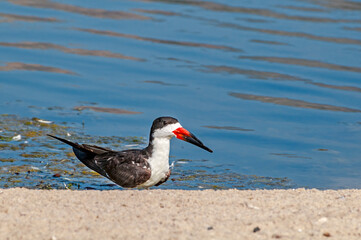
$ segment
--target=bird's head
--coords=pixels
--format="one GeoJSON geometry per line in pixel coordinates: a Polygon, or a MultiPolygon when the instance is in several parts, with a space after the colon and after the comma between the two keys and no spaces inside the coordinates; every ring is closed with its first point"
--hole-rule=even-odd
{"type": "Polygon", "coordinates": [[[213,151],[204,145],[197,137],[181,126],[181,125],[178,120],[172,117],[159,117],[153,121],[153,124],[151,130],[151,139],[154,138],[167,138],[171,139],[171,138],[175,137],[181,140],[188,142],[206,150],[206,151],[213,152],[213,151]]]}

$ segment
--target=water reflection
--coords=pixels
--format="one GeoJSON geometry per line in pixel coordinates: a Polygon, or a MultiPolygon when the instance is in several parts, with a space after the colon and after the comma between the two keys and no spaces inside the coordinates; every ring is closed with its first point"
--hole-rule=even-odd
{"type": "Polygon", "coordinates": [[[141,114],[142,112],[131,111],[123,109],[115,108],[98,107],[94,106],[78,106],[74,107],[74,110],[81,111],[87,109],[92,110],[96,112],[100,112],[116,114],[141,114]]]}
{"type": "Polygon", "coordinates": [[[280,8],[288,9],[297,10],[305,12],[327,12],[330,11],[322,8],[308,7],[295,6],[289,5],[279,5],[280,8]]]}
{"type": "Polygon", "coordinates": [[[356,1],[338,0],[328,1],[314,0],[312,2],[321,6],[329,8],[338,9],[348,10],[355,11],[361,11],[361,7],[360,3],[356,1]]]}
{"type": "Polygon", "coordinates": [[[34,7],[39,8],[46,8],[64,11],[74,13],[80,14],[92,17],[102,18],[119,19],[131,19],[146,20],[151,18],[144,16],[132,13],[121,11],[113,11],[101,9],[97,9],[81,7],[72,5],[66,4],[45,0],[7,0],[10,2],[17,5],[34,7]]]}
{"type": "Polygon", "coordinates": [[[210,44],[204,43],[199,43],[182,41],[168,40],[159,39],[144,37],[139,36],[130,34],[126,34],[117,32],[101,30],[92,29],[76,28],[75,27],[76,30],[95,34],[111,36],[118,37],[133,39],[150,42],[163,44],[176,45],[184,46],[189,47],[197,47],[213,49],[223,50],[237,52],[241,52],[242,50],[230,47],[219,45],[210,44]]]}
{"type": "MultiPolygon", "coordinates": [[[[334,18],[336,19],[323,17],[299,16],[294,16],[274,11],[268,9],[254,8],[241,7],[237,6],[232,6],[213,2],[205,1],[197,1],[193,0],[181,1],[159,0],[142,0],[148,2],[163,2],[171,4],[178,4],[195,6],[206,9],[206,10],[227,12],[232,13],[248,14],[261,16],[264,17],[268,17],[280,19],[315,22],[324,23],[329,23],[352,22],[356,21],[346,19],[334,18]]],[[[355,22],[360,22],[359,20],[355,22]]]]}
{"type": "Polygon", "coordinates": [[[290,44],[274,41],[270,41],[255,39],[251,39],[253,40],[249,40],[252,42],[265,44],[276,45],[288,45],[290,44]]]}
{"type": "Polygon", "coordinates": [[[334,89],[338,90],[351,91],[357,92],[361,92],[361,88],[353,86],[339,86],[327,84],[321,83],[312,82],[309,84],[311,84],[321,87],[334,89]]]}
{"type": "Polygon", "coordinates": [[[0,13],[0,17],[5,19],[6,20],[0,19],[0,22],[9,22],[18,21],[35,22],[59,22],[59,20],[55,18],[47,18],[34,16],[30,16],[13,14],[0,13]]]}
{"type": "Polygon", "coordinates": [[[74,48],[70,48],[55,44],[50,43],[34,42],[24,42],[16,43],[4,42],[0,42],[0,46],[13,47],[28,49],[55,49],[61,51],[65,53],[69,53],[73,54],[89,56],[98,56],[112,58],[125,59],[130,60],[141,61],[145,61],[144,59],[128,56],[103,50],[94,50],[84,49],[74,48]]]}
{"type": "Polygon", "coordinates": [[[343,29],[353,31],[361,32],[361,27],[343,27],[343,29]]]}
{"type": "Polygon", "coordinates": [[[262,102],[267,103],[271,103],[279,105],[289,106],[303,108],[314,109],[331,111],[350,112],[361,112],[361,110],[344,107],[335,106],[331,105],[308,102],[301,100],[292,99],[266,96],[262,96],[249,94],[230,92],[229,95],[233,97],[239,98],[245,100],[250,100],[262,102]]]}
{"type": "Polygon", "coordinates": [[[151,14],[153,14],[167,16],[179,16],[180,14],[173,12],[160,10],[156,10],[140,9],[133,9],[134,11],[139,12],[151,14]]]}
{"type": "Polygon", "coordinates": [[[294,159],[312,159],[311,157],[301,156],[295,154],[285,153],[270,153],[270,155],[280,156],[282,157],[294,159]]]}
{"type": "Polygon", "coordinates": [[[361,73],[361,69],[360,67],[356,67],[346,66],[328,63],[318,61],[314,60],[303,59],[291,58],[275,57],[271,57],[245,56],[241,56],[238,58],[243,59],[248,59],[260,61],[264,61],[274,63],[279,63],[286,64],[303,66],[317,68],[322,68],[341,71],[345,71],[356,72],[361,73]]]}
{"type": "MultiPolygon", "coordinates": [[[[293,32],[281,30],[267,29],[257,28],[246,26],[244,26],[232,23],[218,22],[217,20],[219,28],[220,27],[236,29],[243,31],[248,31],[264,33],[273,35],[282,36],[295,37],[299,38],[303,38],[320,41],[336,43],[341,44],[350,44],[361,45],[361,40],[342,37],[330,37],[320,36],[313,34],[302,32],[293,32]]],[[[213,22],[215,21],[211,20],[209,21],[213,22]]]]}
{"type": "Polygon", "coordinates": [[[223,66],[205,65],[203,69],[201,69],[201,71],[214,73],[222,73],[222,72],[230,74],[238,74],[245,75],[251,78],[260,79],[285,80],[294,81],[305,81],[305,79],[286,74],[283,74],[275,72],[271,72],[261,71],[246,69],[237,68],[235,67],[223,66]]]}
{"type": "Polygon", "coordinates": [[[165,86],[187,86],[184,84],[175,84],[167,83],[162,81],[156,80],[147,80],[142,82],[147,83],[162,85],[165,86]]]}
{"type": "Polygon", "coordinates": [[[0,71],[9,71],[18,70],[33,71],[37,71],[48,72],[65,74],[78,75],[75,72],[67,70],[54,67],[46,66],[38,64],[30,64],[18,62],[9,62],[4,66],[0,66],[0,71]]]}
{"type": "Polygon", "coordinates": [[[213,125],[209,126],[201,126],[203,127],[213,129],[225,130],[238,131],[255,131],[252,129],[248,129],[242,128],[231,126],[216,126],[213,125]]]}
{"type": "Polygon", "coordinates": [[[277,81],[298,81],[324,88],[328,88],[333,89],[347,91],[361,92],[361,88],[354,86],[344,86],[334,85],[316,82],[308,79],[301,78],[287,74],[283,74],[275,72],[257,71],[258,70],[243,69],[234,67],[224,66],[215,66],[209,65],[207,66],[203,66],[203,70],[202,68],[201,71],[213,73],[220,73],[237,74],[244,75],[250,78],[266,80],[270,79],[277,81]]]}

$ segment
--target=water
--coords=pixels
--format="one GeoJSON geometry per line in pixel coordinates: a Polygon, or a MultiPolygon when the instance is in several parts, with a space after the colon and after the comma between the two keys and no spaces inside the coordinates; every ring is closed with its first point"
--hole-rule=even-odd
{"type": "Polygon", "coordinates": [[[172,142],[171,161],[176,161],[172,177],[162,188],[239,188],[243,189],[264,188],[312,187],[324,189],[361,188],[361,100],[361,1],[194,1],[157,1],[153,0],[135,1],[89,1],[9,0],[0,2],[0,112],[14,115],[1,117],[2,142],[1,187],[24,186],[36,188],[61,187],[105,189],[114,187],[106,180],[93,175],[70,154],[70,149],[45,137],[44,133],[53,132],[89,143],[97,141],[102,145],[120,149],[145,146],[152,119],[166,114],[175,117],[215,152],[211,154],[179,140],[172,142]],[[53,128],[39,124],[34,117],[55,122],[53,128]],[[20,133],[22,138],[19,142],[11,139],[20,133]]]}

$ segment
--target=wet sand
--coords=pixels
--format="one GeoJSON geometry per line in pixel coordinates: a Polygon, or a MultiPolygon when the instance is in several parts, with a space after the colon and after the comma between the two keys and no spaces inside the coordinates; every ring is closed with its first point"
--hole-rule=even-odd
{"type": "Polygon", "coordinates": [[[300,189],[292,190],[215,190],[193,191],[169,190],[115,190],[109,191],[33,190],[16,188],[14,189],[2,189],[0,195],[0,239],[184,239],[361,239],[361,190],[329,190],[325,191],[300,189]]]}

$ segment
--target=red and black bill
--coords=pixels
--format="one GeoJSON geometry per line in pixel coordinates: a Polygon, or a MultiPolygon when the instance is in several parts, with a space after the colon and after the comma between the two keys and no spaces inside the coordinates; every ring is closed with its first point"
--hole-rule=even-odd
{"type": "Polygon", "coordinates": [[[185,141],[195,145],[209,152],[213,152],[212,150],[207,147],[194,135],[184,128],[182,127],[180,127],[173,131],[177,138],[185,141]]]}

